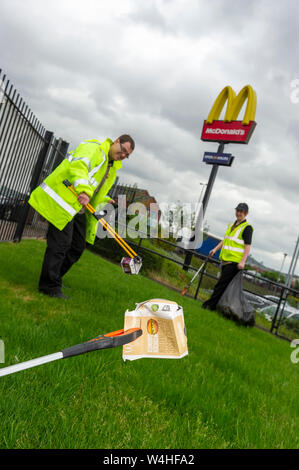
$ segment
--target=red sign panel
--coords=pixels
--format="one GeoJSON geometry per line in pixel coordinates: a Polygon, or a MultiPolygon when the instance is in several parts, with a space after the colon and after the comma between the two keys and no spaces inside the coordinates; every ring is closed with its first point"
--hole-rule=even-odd
{"type": "Polygon", "coordinates": [[[235,121],[227,122],[216,120],[209,124],[205,120],[203,126],[202,132],[201,139],[205,141],[213,141],[231,143],[243,143],[247,144],[256,126],[256,122],[252,121],[247,125],[242,124],[242,121],[235,121]]]}

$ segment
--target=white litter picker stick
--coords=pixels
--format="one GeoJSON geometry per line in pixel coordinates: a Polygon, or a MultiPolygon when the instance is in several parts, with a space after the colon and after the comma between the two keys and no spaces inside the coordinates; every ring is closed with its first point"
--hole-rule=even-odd
{"type": "Polygon", "coordinates": [[[182,289],[181,294],[182,296],[186,295],[186,294],[189,290],[193,282],[197,277],[202,270],[206,265],[209,259],[209,255],[200,267],[196,272],[190,282],[182,289]]]}
{"type": "Polygon", "coordinates": [[[142,330],[139,328],[132,328],[125,331],[122,329],[102,335],[83,343],[70,347],[59,352],[44,356],[24,362],[0,369],[0,377],[12,374],[27,369],[58,360],[80,355],[89,352],[101,349],[112,348],[132,342],[142,335],[142,330]]]}

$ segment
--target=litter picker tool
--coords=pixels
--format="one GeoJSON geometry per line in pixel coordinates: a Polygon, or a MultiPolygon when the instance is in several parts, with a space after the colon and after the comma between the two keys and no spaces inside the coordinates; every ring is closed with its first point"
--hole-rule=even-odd
{"type": "Polygon", "coordinates": [[[139,328],[132,328],[125,331],[122,329],[102,335],[88,341],[65,349],[59,352],[10,366],[0,369],[0,377],[3,376],[12,374],[17,372],[61,359],[65,359],[69,357],[76,356],[89,352],[102,349],[113,348],[118,346],[122,346],[135,340],[142,335],[142,330],[139,328]]]}
{"type": "MultiPolygon", "coordinates": [[[[128,256],[121,259],[121,264],[123,271],[127,274],[138,274],[141,268],[142,264],[142,259],[137,254],[119,234],[109,225],[107,221],[103,219],[103,215],[97,214],[93,206],[88,203],[85,207],[101,224],[105,230],[107,230],[109,234],[113,236],[113,237],[126,253],[128,256]]],[[[63,183],[72,193],[76,198],[79,198],[73,186],[68,180],[64,180],[63,183]]]]}
{"type": "Polygon", "coordinates": [[[192,284],[197,277],[200,273],[202,270],[206,265],[208,261],[209,257],[207,257],[205,261],[204,261],[191,280],[182,290],[181,293],[182,296],[185,296],[189,290],[192,284]]]}

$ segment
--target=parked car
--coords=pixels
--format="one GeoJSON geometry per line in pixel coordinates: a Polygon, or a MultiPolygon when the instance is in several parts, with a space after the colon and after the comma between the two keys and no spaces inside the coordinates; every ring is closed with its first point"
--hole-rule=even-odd
{"type": "Polygon", "coordinates": [[[286,317],[287,320],[291,319],[294,320],[298,320],[299,322],[299,310],[298,312],[292,313],[286,317]]]}
{"type": "MultiPolygon", "coordinates": [[[[267,320],[271,322],[274,316],[277,309],[277,305],[270,305],[265,307],[258,309],[258,312],[264,316],[267,320]]],[[[293,318],[291,319],[297,320],[297,315],[299,320],[299,310],[286,304],[285,308],[284,309],[282,319],[288,319],[293,318]]]]}
{"type": "Polygon", "coordinates": [[[257,295],[253,293],[248,292],[244,292],[245,297],[251,305],[255,308],[261,308],[265,306],[265,302],[264,299],[257,295]]]}
{"type": "Polygon", "coordinates": [[[279,297],[278,296],[270,295],[265,295],[264,297],[270,300],[271,301],[276,302],[274,303],[278,303],[279,299],[279,297]]]}

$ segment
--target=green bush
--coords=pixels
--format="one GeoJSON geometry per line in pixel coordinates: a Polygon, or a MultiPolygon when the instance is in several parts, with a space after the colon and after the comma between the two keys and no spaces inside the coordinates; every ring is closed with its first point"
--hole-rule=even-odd
{"type": "MultiPolygon", "coordinates": [[[[108,238],[103,239],[98,239],[94,245],[88,247],[93,251],[99,254],[105,258],[120,263],[122,257],[127,256],[123,249],[118,245],[114,239],[108,238]]],[[[132,244],[130,240],[127,241],[136,253],[137,252],[141,256],[143,261],[142,268],[140,273],[143,274],[147,273],[151,271],[161,272],[163,263],[163,259],[157,255],[141,250],[143,249],[138,250],[138,248],[132,244]]],[[[138,243],[138,239],[136,242],[138,243]]]]}

